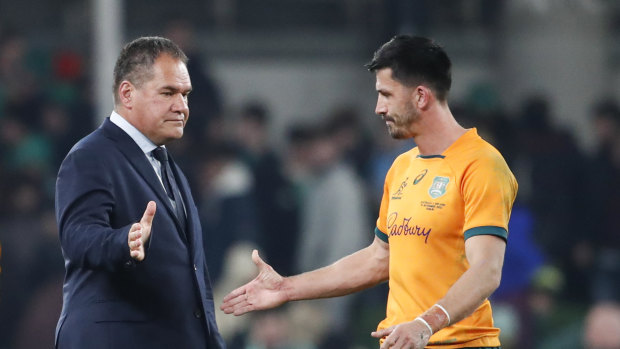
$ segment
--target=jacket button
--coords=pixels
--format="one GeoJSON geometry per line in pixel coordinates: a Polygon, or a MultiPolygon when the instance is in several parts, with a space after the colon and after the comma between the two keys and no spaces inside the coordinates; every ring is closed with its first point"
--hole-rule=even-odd
{"type": "Polygon", "coordinates": [[[196,318],[201,318],[202,316],[202,315],[201,311],[197,309],[196,311],[195,309],[193,313],[196,318]]]}
{"type": "Polygon", "coordinates": [[[195,271],[197,271],[197,267],[195,263],[193,266],[195,271]]]}

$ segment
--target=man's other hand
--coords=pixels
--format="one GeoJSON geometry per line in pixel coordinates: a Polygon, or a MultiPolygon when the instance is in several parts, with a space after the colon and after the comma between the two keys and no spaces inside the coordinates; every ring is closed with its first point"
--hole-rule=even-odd
{"type": "Polygon", "coordinates": [[[138,261],[144,260],[145,256],[145,251],[144,247],[150,238],[152,223],[156,210],[156,203],[150,200],[139,223],[136,223],[131,226],[128,236],[128,243],[131,257],[138,261]]]}

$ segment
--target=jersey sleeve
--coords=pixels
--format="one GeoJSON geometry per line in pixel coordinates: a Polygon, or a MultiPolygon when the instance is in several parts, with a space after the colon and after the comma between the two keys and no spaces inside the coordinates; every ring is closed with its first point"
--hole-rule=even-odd
{"type": "Polygon", "coordinates": [[[468,166],[464,173],[461,186],[465,207],[464,238],[467,239],[472,236],[479,235],[496,235],[504,239],[508,238],[508,223],[518,187],[516,180],[502,156],[494,149],[479,157],[468,166]]]}

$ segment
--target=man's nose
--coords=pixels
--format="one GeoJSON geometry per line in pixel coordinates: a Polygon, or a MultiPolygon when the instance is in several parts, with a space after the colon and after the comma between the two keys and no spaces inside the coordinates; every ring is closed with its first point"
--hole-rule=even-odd
{"type": "Polygon", "coordinates": [[[187,97],[181,94],[176,94],[174,102],[172,106],[174,112],[175,111],[182,112],[186,115],[189,110],[187,98],[187,97]]]}
{"type": "Polygon", "coordinates": [[[382,102],[380,98],[378,98],[375,110],[375,113],[378,115],[382,115],[387,114],[387,106],[382,102]]]}

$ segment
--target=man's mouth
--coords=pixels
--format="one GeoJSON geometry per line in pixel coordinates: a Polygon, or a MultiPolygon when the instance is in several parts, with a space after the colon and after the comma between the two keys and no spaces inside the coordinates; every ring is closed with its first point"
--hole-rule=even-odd
{"type": "Polygon", "coordinates": [[[383,116],[382,118],[386,123],[388,122],[395,123],[395,122],[394,118],[387,116],[383,116]]]}

